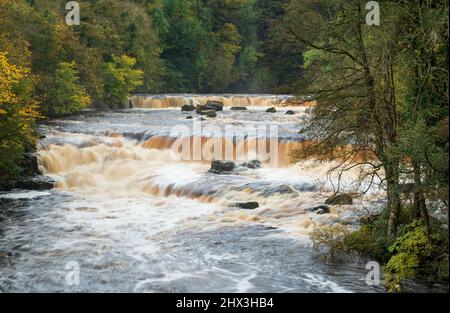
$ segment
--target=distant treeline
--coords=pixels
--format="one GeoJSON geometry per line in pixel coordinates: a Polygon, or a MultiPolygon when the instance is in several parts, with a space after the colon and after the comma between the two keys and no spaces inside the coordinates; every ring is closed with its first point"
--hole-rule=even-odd
{"type": "Polygon", "coordinates": [[[277,21],[284,13],[285,0],[80,0],[80,25],[66,25],[66,0],[1,0],[0,5],[0,51],[7,52],[8,61],[23,68],[30,68],[36,84],[34,92],[40,99],[43,113],[50,116],[71,113],[91,103],[95,107],[116,107],[122,105],[128,91],[155,93],[168,92],[216,93],[223,92],[291,92],[293,84],[300,76],[302,61],[301,44],[280,39],[277,35],[277,21]],[[67,103],[67,95],[79,98],[71,103],[67,103]],[[131,86],[127,86],[130,79],[136,80],[131,86]],[[139,72],[129,72],[132,68],[139,72]]]}

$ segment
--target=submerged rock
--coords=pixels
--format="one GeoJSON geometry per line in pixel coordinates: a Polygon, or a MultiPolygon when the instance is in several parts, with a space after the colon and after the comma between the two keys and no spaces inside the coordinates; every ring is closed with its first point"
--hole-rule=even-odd
{"type": "Polygon", "coordinates": [[[193,119],[193,117],[191,116],[187,116],[186,119],[193,119]]]}
{"type": "Polygon", "coordinates": [[[288,110],[288,112],[287,110],[285,114],[288,115],[295,115],[295,112],[292,110],[288,110]]]}
{"type": "Polygon", "coordinates": [[[259,207],[259,203],[255,201],[251,201],[253,202],[240,202],[235,204],[235,206],[244,209],[248,209],[250,210],[255,209],[259,207]]]}
{"type": "Polygon", "coordinates": [[[232,106],[230,110],[238,111],[242,111],[247,110],[247,108],[242,106],[232,106]]]}
{"type": "Polygon", "coordinates": [[[216,174],[221,174],[228,173],[234,170],[235,166],[235,163],[232,161],[224,161],[216,160],[211,163],[211,167],[209,171],[216,174]]]}
{"type": "Polygon", "coordinates": [[[195,106],[191,104],[189,105],[185,104],[187,105],[183,105],[181,108],[181,111],[193,111],[197,108],[195,106]]]}
{"type": "Polygon", "coordinates": [[[307,211],[313,212],[317,214],[325,214],[330,213],[330,208],[328,206],[322,205],[320,205],[315,207],[309,208],[308,207],[307,211]]]}
{"type": "Polygon", "coordinates": [[[353,204],[353,200],[351,196],[352,195],[346,194],[348,193],[344,193],[342,194],[336,195],[329,198],[325,201],[325,204],[332,205],[351,205],[353,204]]]}
{"type": "Polygon", "coordinates": [[[252,169],[256,169],[261,168],[262,164],[261,161],[257,160],[253,160],[251,161],[245,162],[239,165],[245,167],[252,169]]]}
{"type": "Polygon", "coordinates": [[[284,185],[274,186],[269,186],[267,189],[260,193],[261,195],[265,197],[269,197],[275,195],[275,194],[288,195],[297,195],[297,193],[293,188],[288,185],[282,184],[284,185]]]}
{"type": "Polygon", "coordinates": [[[268,113],[276,113],[277,111],[275,107],[270,107],[272,108],[269,108],[265,111],[268,113]]]}

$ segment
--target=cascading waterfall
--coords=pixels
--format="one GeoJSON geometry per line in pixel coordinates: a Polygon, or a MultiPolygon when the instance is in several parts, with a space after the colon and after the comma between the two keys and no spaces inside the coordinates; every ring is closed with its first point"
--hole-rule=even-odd
{"type": "Polygon", "coordinates": [[[276,106],[280,107],[293,106],[312,106],[316,103],[310,99],[302,99],[289,95],[238,95],[234,94],[212,95],[179,94],[167,95],[153,95],[139,94],[131,97],[130,101],[133,108],[175,108],[191,104],[195,105],[204,104],[208,101],[220,101],[227,107],[237,106],[250,107],[254,106],[259,107],[267,107],[276,106]]]}
{"type": "MultiPolygon", "coordinates": [[[[92,193],[106,193],[116,195],[144,194],[164,198],[173,196],[192,199],[206,203],[214,202],[223,207],[229,207],[240,202],[257,201],[261,208],[250,214],[246,212],[232,212],[216,218],[220,221],[263,220],[268,224],[278,227],[289,225],[285,228],[302,235],[308,234],[316,223],[304,211],[318,202],[318,181],[326,176],[327,167],[301,169],[298,165],[292,164],[292,151],[304,149],[310,144],[297,134],[298,126],[305,114],[302,107],[291,107],[299,112],[293,116],[285,115],[279,106],[279,113],[266,113],[264,108],[236,112],[225,108],[218,117],[201,121],[201,116],[195,116],[194,121],[201,122],[202,129],[214,126],[222,129],[229,125],[258,125],[267,121],[266,127],[277,125],[279,132],[275,146],[268,137],[249,137],[237,131],[230,138],[225,135],[213,137],[192,133],[184,137],[175,137],[169,132],[180,123],[186,123],[185,115],[194,113],[177,110],[156,110],[153,100],[164,101],[172,106],[181,105],[194,99],[200,102],[223,100],[224,96],[186,96],[147,96],[147,105],[153,106],[152,110],[126,113],[135,124],[161,123],[154,132],[132,132],[126,127],[121,131],[116,125],[123,126],[120,121],[113,121],[113,125],[102,126],[98,129],[78,133],[77,145],[64,143],[69,138],[73,138],[73,134],[54,132],[47,141],[42,141],[39,155],[44,173],[54,176],[59,189],[92,193]],[[233,172],[220,175],[208,172],[211,162],[216,159],[234,161],[237,167],[233,172]],[[250,169],[238,165],[254,159],[261,159],[261,155],[270,156],[276,155],[276,162],[263,159],[262,168],[250,169]],[[195,159],[195,140],[202,149],[195,159]],[[188,153],[183,155],[183,145],[188,146],[188,153]],[[56,139],[65,144],[55,144],[56,139]]],[[[229,106],[242,105],[244,100],[249,104],[272,105],[293,98],[285,96],[227,96],[229,106]]],[[[90,124],[81,121],[81,125],[86,126],[90,124]]]]}
{"type": "MultiPolygon", "coordinates": [[[[295,291],[314,292],[383,291],[382,287],[369,287],[360,279],[365,272],[365,260],[346,264],[346,271],[337,270],[315,258],[307,238],[313,227],[337,221],[353,225],[356,219],[352,211],[365,206],[375,207],[383,190],[375,188],[352,206],[331,206],[328,214],[316,214],[308,209],[321,204],[333,190],[326,171],[336,163],[316,165],[313,160],[292,165],[290,153],[296,149],[303,149],[310,144],[299,133],[307,115],[308,105],[293,106],[293,97],[261,95],[184,95],[150,96],[139,95],[132,98],[133,109],[107,112],[90,112],[61,120],[50,120],[40,126],[45,137],[38,144],[39,163],[44,173],[56,181],[56,188],[49,191],[15,191],[0,195],[0,213],[8,216],[0,219],[0,225],[4,231],[0,241],[0,262],[5,254],[9,262],[4,262],[0,276],[0,291],[122,291],[155,292],[161,291],[220,292],[232,291],[265,292],[295,291]],[[196,140],[202,145],[213,143],[208,155],[231,145],[233,153],[225,155],[228,161],[234,160],[235,168],[228,172],[210,172],[211,159],[202,154],[195,160],[189,152],[185,160],[173,146],[177,141],[191,144],[196,140]],[[191,112],[182,112],[178,106],[189,103],[198,104],[210,100],[224,101],[225,107],[213,119],[191,112]],[[79,262],[83,280],[80,286],[67,286],[65,266],[69,262],[79,262]],[[245,127],[277,128],[277,145],[271,145],[271,137],[264,133],[251,136],[244,133],[245,127]],[[277,162],[264,161],[254,168],[242,163],[261,157],[261,153],[277,152],[277,162]],[[213,136],[204,130],[211,127],[222,131],[229,125],[238,127],[231,137],[225,133],[213,136]],[[173,128],[190,130],[184,136],[174,134],[173,128]],[[248,110],[232,111],[230,106],[246,106],[248,110]],[[240,205],[255,202],[259,205],[250,209],[240,205]],[[266,113],[266,108],[277,106],[277,113],[266,113]],[[284,114],[287,109],[294,110],[294,115],[284,114]]],[[[354,168],[340,178],[350,191],[368,186],[354,181],[358,174],[354,168]]]]}

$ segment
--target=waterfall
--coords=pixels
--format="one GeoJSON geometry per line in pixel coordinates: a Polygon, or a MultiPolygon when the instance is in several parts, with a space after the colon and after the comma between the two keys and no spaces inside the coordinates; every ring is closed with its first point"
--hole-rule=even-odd
{"type": "Polygon", "coordinates": [[[130,101],[133,108],[163,108],[180,107],[183,105],[195,104],[193,105],[206,104],[207,101],[220,101],[227,107],[237,106],[250,107],[254,106],[259,107],[267,107],[276,106],[280,107],[291,106],[312,106],[316,103],[307,97],[302,99],[291,95],[252,95],[244,94],[242,95],[236,94],[198,95],[192,94],[153,95],[149,94],[138,94],[131,97],[130,101]]]}

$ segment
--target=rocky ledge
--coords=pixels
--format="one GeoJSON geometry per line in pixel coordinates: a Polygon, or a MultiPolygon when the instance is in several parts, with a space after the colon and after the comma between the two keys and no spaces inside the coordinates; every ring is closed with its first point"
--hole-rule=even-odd
{"type": "Polygon", "coordinates": [[[48,177],[43,175],[39,169],[37,156],[36,153],[29,152],[24,154],[23,159],[19,163],[20,169],[21,167],[21,172],[19,176],[7,181],[0,181],[0,191],[8,191],[16,188],[30,190],[44,190],[51,189],[55,186],[55,181],[48,177]]]}

